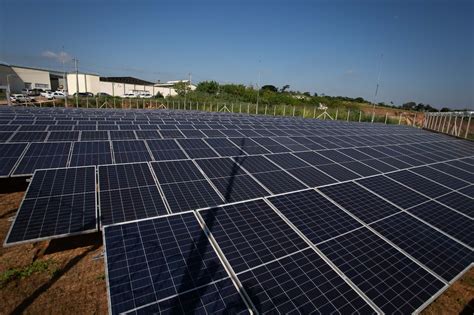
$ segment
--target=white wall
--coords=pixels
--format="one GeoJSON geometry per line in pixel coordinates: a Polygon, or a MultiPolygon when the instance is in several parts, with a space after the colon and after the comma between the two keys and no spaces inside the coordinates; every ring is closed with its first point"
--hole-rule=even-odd
{"type": "Polygon", "coordinates": [[[140,85],[117,83],[101,81],[99,83],[99,91],[97,92],[102,92],[107,93],[113,96],[121,96],[124,94],[129,93],[134,91],[148,91],[150,94],[155,95],[159,92],[165,97],[172,95],[172,96],[177,95],[176,91],[172,88],[157,87],[150,85],[140,85]]]}
{"type": "Polygon", "coordinates": [[[6,75],[9,75],[9,80],[12,93],[18,93],[28,85],[31,88],[38,88],[49,89],[51,88],[49,72],[47,71],[39,70],[17,67],[11,67],[2,65],[0,69],[1,84],[6,85],[6,75]]]}
{"type": "Polygon", "coordinates": [[[95,75],[79,73],[76,78],[76,73],[68,73],[67,76],[67,84],[69,96],[77,92],[77,84],[79,87],[79,92],[90,92],[94,94],[101,92],[100,87],[100,83],[99,76],[95,75]]]}

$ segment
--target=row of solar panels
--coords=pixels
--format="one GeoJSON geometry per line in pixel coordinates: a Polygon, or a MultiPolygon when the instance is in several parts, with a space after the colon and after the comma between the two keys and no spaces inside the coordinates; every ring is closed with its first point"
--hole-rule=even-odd
{"type": "MultiPolygon", "coordinates": [[[[458,170],[470,183],[443,172],[457,168],[446,163],[418,167],[407,170],[309,189],[199,210],[197,215],[187,211],[169,216],[166,205],[174,198],[184,203],[200,197],[208,201],[212,191],[217,195],[223,191],[213,189],[212,184],[228,175],[225,193],[248,183],[232,183],[232,177],[254,179],[255,174],[247,172],[227,159],[217,159],[210,163],[197,161],[200,169],[192,161],[140,163],[99,167],[99,193],[96,201],[96,167],[86,167],[36,171],[7,239],[7,244],[21,241],[96,231],[99,217],[104,228],[109,298],[112,313],[145,313],[164,311],[199,311],[231,313],[253,309],[259,312],[309,312],[316,309],[321,312],[371,312],[375,311],[410,313],[420,308],[472,264],[474,239],[472,198],[474,173],[458,170]],[[185,193],[190,183],[198,189],[185,193]],[[208,187],[197,184],[206,181],[206,173],[208,187]],[[202,230],[201,223],[211,235],[202,230]]],[[[274,172],[261,156],[252,164],[261,172],[274,172]]],[[[464,162],[474,167],[474,158],[463,158],[464,162]]]]}
{"type": "MultiPolygon", "coordinates": [[[[461,216],[474,217],[472,194],[474,178],[474,158],[465,158],[424,166],[413,167],[408,165],[409,170],[399,171],[394,168],[381,177],[380,172],[359,161],[348,161],[351,157],[336,151],[330,152],[331,160],[322,154],[328,151],[318,153],[312,152],[263,156],[250,156],[231,158],[217,158],[98,166],[98,185],[96,184],[95,167],[53,169],[36,171],[6,242],[12,243],[63,235],[63,229],[56,230],[54,221],[66,218],[71,223],[65,227],[72,229],[69,233],[95,230],[98,226],[96,204],[99,208],[100,224],[105,225],[208,207],[282,193],[354,180],[371,189],[403,208],[409,208],[434,199],[461,216]],[[347,165],[357,165],[358,173],[349,169],[347,165]],[[99,191],[98,203],[95,196],[96,186],[99,191]],[[365,174],[360,170],[373,170],[365,174]],[[67,215],[58,215],[63,210],[67,215]],[[33,227],[28,223],[36,223],[33,227]]],[[[468,244],[472,244],[471,235],[456,227],[452,233],[468,244]]]]}
{"type": "MultiPolygon", "coordinates": [[[[89,138],[96,141],[66,142],[0,143],[0,177],[31,175],[35,169],[54,168],[70,166],[81,166],[131,162],[171,160],[191,158],[198,158],[291,152],[313,151],[341,148],[363,148],[369,145],[374,147],[389,144],[394,145],[384,150],[389,153],[370,154],[354,159],[389,158],[393,155],[401,155],[419,153],[436,153],[451,159],[459,156],[452,155],[450,142],[441,142],[431,147],[420,143],[434,140],[433,135],[413,136],[401,136],[382,137],[372,136],[369,140],[358,136],[336,137],[296,137],[240,138],[212,138],[200,139],[196,138],[182,139],[101,141],[100,137],[89,138]],[[439,153],[440,149],[447,153],[439,153]],[[401,143],[406,144],[396,146],[401,143]]],[[[459,150],[468,151],[469,146],[459,141],[455,141],[459,150]]],[[[428,161],[432,161],[427,155],[428,161]]],[[[106,133],[103,137],[108,138],[106,133]]]]}

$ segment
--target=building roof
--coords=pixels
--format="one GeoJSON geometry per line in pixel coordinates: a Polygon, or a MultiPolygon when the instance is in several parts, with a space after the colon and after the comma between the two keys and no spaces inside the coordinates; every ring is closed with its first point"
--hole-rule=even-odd
{"type": "Polygon", "coordinates": [[[100,81],[110,82],[119,83],[129,84],[140,85],[152,85],[155,83],[128,76],[126,77],[100,77],[100,81]]]}

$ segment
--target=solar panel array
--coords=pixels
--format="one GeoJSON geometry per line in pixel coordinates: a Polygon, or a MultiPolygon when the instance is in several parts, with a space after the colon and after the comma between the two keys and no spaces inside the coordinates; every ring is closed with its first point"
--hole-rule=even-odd
{"type": "Polygon", "coordinates": [[[104,230],[109,303],[110,313],[183,313],[190,312],[223,313],[308,313],[316,310],[322,313],[409,313],[421,310],[473,264],[474,143],[408,127],[295,118],[181,111],[46,109],[0,107],[0,177],[34,175],[5,243],[9,244],[104,230]]]}

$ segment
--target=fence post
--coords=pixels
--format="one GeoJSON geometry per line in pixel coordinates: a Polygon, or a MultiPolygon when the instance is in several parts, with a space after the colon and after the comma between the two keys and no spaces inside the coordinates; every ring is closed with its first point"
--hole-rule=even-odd
{"type": "Polygon", "coordinates": [[[470,113],[469,116],[467,124],[466,131],[464,137],[466,140],[469,132],[469,130],[471,121],[472,113],[470,113]]]}
{"type": "Polygon", "coordinates": [[[274,116],[276,116],[276,105],[274,105],[273,117],[274,116]]]}
{"type": "Polygon", "coordinates": [[[347,121],[349,121],[350,114],[350,110],[348,108],[347,121]]]}
{"type": "Polygon", "coordinates": [[[362,111],[359,111],[359,122],[361,122],[362,111]]]}
{"type": "Polygon", "coordinates": [[[313,120],[316,116],[315,117],[316,112],[316,107],[314,107],[313,110],[313,120]]]}
{"type": "Polygon", "coordinates": [[[250,115],[250,103],[247,103],[247,114],[250,115]]]}
{"type": "Polygon", "coordinates": [[[286,116],[286,105],[284,105],[283,117],[284,116],[286,116]]]}
{"type": "Polygon", "coordinates": [[[293,118],[295,115],[295,108],[297,107],[293,106],[293,118]]]}
{"type": "Polygon", "coordinates": [[[388,115],[388,111],[387,113],[386,111],[385,120],[384,124],[387,124],[388,115]]]}
{"type": "Polygon", "coordinates": [[[339,119],[338,118],[338,108],[336,109],[335,120],[339,119]]]}
{"type": "Polygon", "coordinates": [[[266,103],[265,108],[264,115],[267,115],[267,105],[266,103]]]}
{"type": "Polygon", "coordinates": [[[97,97],[95,98],[96,102],[96,108],[98,108],[98,98],[97,97]]]}
{"type": "Polygon", "coordinates": [[[88,95],[86,95],[86,108],[89,108],[88,95]]]}
{"type": "Polygon", "coordinates": [[[400,113],[399,120],[398,124],[400,125],[401,123],[402,113],[400,113]]]}
{"type": "Polygon", "coordinates": [[[241,115],[242,109],[242,102],[239,102],[239,112],[241,115]]]}
{"type": "Polygon", "coordinates": [[[464,116],[465,115],[461,116],[461,120],[459,125],[458,132],[457,136],[459,137],[461,132],[463,122],[464,116]]]}

